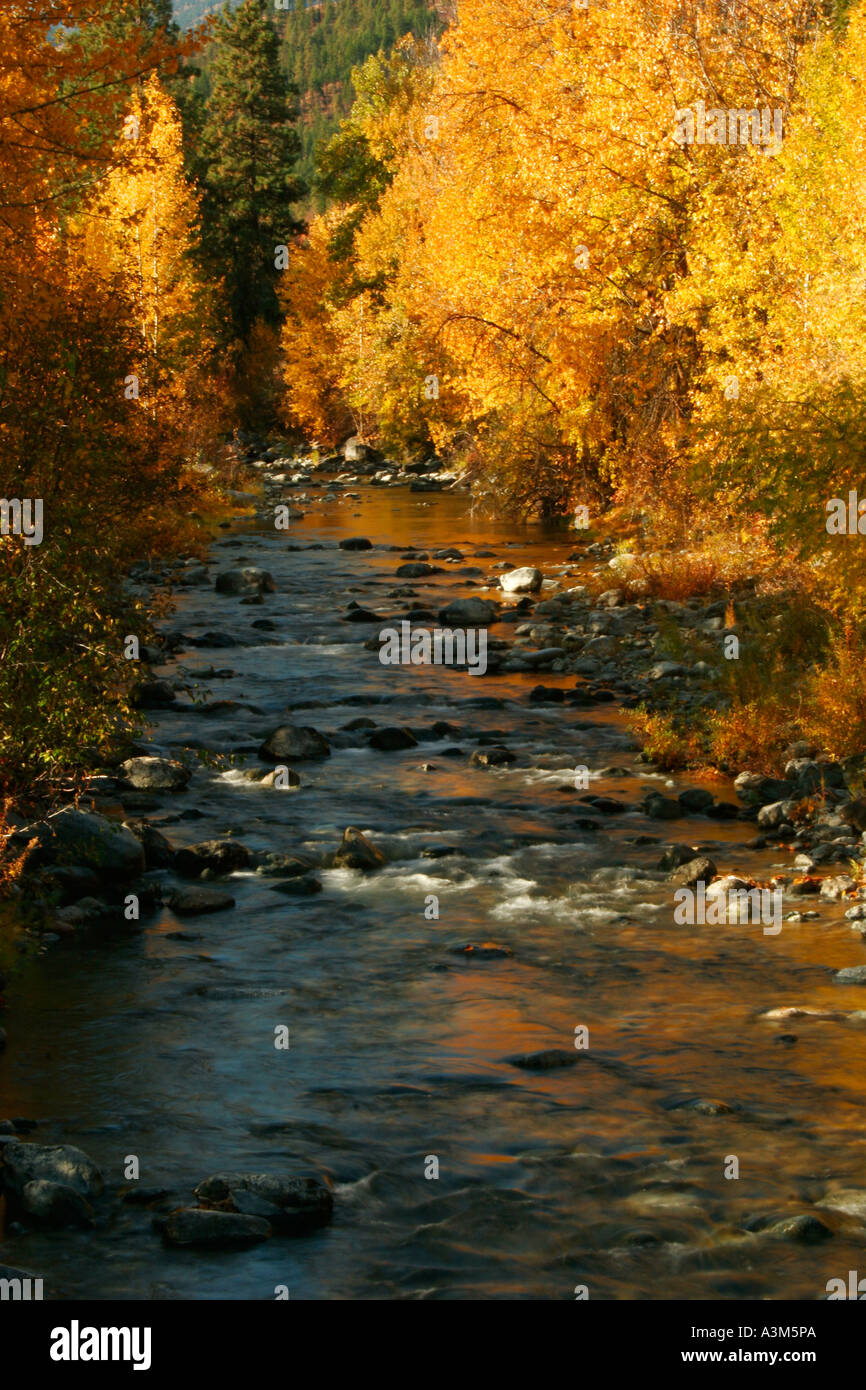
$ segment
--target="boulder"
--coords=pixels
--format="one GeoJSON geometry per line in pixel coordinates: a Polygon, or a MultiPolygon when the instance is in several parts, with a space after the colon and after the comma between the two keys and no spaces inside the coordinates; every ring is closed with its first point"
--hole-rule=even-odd
{"type": "Polygon", "coordinates": [[[498,611],[496,604],[491,601],[475,597],[454,600],[438,612],[439,622],[444,625],[484,626],[497,621],[498,611]]]}
{"type": "Polygon", "coordinates": [[[671,871],[695,860],[695,851],[693,847],[679,844],[671,844],[666,847],[657,865],[658,870],[671,871]]]}
{"type": "Polygon", "coordinates": [[[700,882],[707,884],[715,877],[717,870],[715,863],[708,856],[696,856],[678,867],[670,875],[670,881],[674,886],[694,888],[700,882]]]}
{"type": "Polygon", "coordinates": [[[841,874],[822,880],[820,888],[820,896],[826,899],[833,900],[842,899],[850,895],[856,887],[854,880],[848,874],[841,874]]]}
{"type": "Polygon", "coordinates": [[[198,878],[206,870],[219,875],[226,875],[248,867],[252,859],[251,852],[240,842],[232,839],[207,841],[181,848],[176,852],[174,866],[178,873],[191,878],[198,878]]]}
{"type": "Polygon", "coordinates": [[[107,877],[134,878],[141,874],[145,866],[144,850],[130,830],[95,812],[85,811],[69,805],[53,813],[45,820],[15,833],[8,842],[12,848],[24,849],[32,840],[36,843],[28,858],[28,866],[38,864],[79,865],[89,867],[107,877]]]}
{"type": "Polygon", "coordinates": [[[190,780],[191,772],[178,762],[160,757],[145,756],[127,759],[122,765],[122,771],[128,785],[138,790],[164,791],[171,792],[183,790],[190,780]]]}
{"type": "Polygon", "coordinates": [[[25,1184],[15,1205],[16,1213],[39,1225],[55,1229],[69,1226],[88,1227],[93,1225],[93,1210],[81,1194],[72,1187],[46,1179],[35,1179],[25,1184]]]}
{"type": "Polygon", "coordinates": [[[272,1232],[268,1221],[259,1216],[241,1214],[230,1211],[217,1211],[201,1208],[179,1208],[170,1214],[162,1225],[163,1242],[172,1247],[217,1250],[243,1249],[269,1238],[272,1232]]]}
{"type": "Polygon", "coordinates": [[[344,832],[342,843],[334,855],[333,867],[344,867],[368,871],[378,869],[385,865],[386,861],[384,854],[369,841],[357,827],[347,827],[344,832]]]}
{"type": "Polygon", "coordinates": [[[527,593],[536,592],[541,589],[543,578],[541,571],[533,566],[522,566],[502,574],[500,578],[500,585],[505,593],[527,593]]]}
{"type": "Polygon", "coordinates": [[[169,681],[164,679],[155,679],[149,681],[145,681],[135,688],[132,695],[132,700],[135,706],[142,709],[155,709],[169,707],[175,703],[175,690],[169,681]]]}
{"type": "Polygon", "coordinates": [[[679,794],[678,799],[680,803],[686,811],[699,814],[706,811],[714,803],[714,797],[710,791],[700,788],[689,788],[679,794]]]}
{"type": "Polygon", "coordinates": [[[654,819],[672,820],[683,816],[685,808],[678,799],[665,797],[660,792],[650,792],[646,797],[643,804],[643,808],[647,816],[654,819]]]}
{"type": "Polygon", "coordinates": [[[213,1176],[196,1186],[195,1195],[200,1202],[229,1203],[236,1211],[264,1215],[275,1232],[284,1235],[299,1235],[327,1224],[333,1215],[333,1195],[329,1186],[317,1176],[276,1176],[267,1174],[224,1172],[213,1176]]]}
{"type": "Polygon", "coordinates": [[[13,1142],[3,1146],[0,1174],[5,1192],[17,1198],[28,1183],[42,1181],[68,1188],[82,1196],[93,1197],[101,1194],[104,1187],[103,1177],[98,1167],[85,1152],[73,1146],[48,1146],[22,1142],[13,1142]]]}
{"type": "Polygon", "coordinates": [[[235,899],[229,894],[223,891],[207,887],[183,887],[172,892],[166,901],[168,906],[177,916],[188,916],[201,915],[224,910],[235,905],[235,899]]]}
{"type": "Polygon", "coordinates": [[[502,766],[515,763],[517,756],[513,751],[502,745],[494,745],[477,749],[472,754],[469,761],[471,766],[486,767],[502,766]]]}
{"type": "Polygon", "coordinates": [[[225,595],[258,596],[262,594],[275,592],[276,586],[272,576],[268,571],[254,567],[239,567],[220,572],[216,577],[215,586],[217,592],[225,595]]]}
{"type": "Polygon", "coordinates": [[[307,761],[324,759],[330,756],[330,747],[325,737],[312,727],[288,724],[278,728],[266,739],[259,749],[259,757],[268,762],[307,761]]]}
{"type": "Polygon", "coordinates": [[[409,729],[390,725],[376,729],[370,736],[368,742],[370,747],[383,751],[396,751],[417,746],[417,740],[409,729]]]}
{"type": "Polygon", "coordinates": [[[759,827],[766,830],[774,830],[788,823],[796,810],[797,802],[790,799],[786,799],[769,803],[762,806],[757,815],[757,822],[759,827]]]}
{"type": "Polygon", "coordinates": [[[155,827],[145,822],[129,822],[128,827],[138,840],[144,850],[146,869],[169,868],[174,861],[175,849],[167,838],[155,827]]]}
{"type": "Polygon", "coordinates": [[[419,578],[442,572],[440,567],[424,562],[408,562],[399,566],[395,572],[395,577],[406,578],[419,578]]]}
{"type": "Polygon", "coordinates": [[[793,783],[788,780],[784,780],[746,771],[739,774],[734,781],[734,788],[741,799],[749,805],[763,806],[790,797],[794,789],[793,783]]]}

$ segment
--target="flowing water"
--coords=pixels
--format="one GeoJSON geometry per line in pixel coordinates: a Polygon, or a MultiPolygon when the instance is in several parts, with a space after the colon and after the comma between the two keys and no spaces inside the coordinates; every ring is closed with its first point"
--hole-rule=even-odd
{"type": "Polygon", "coordinates": [[[598,834],[580,828],[572,768],[589,766],[593,788],[630,802],[664,778],[642,774],[622,715],[612,704],[583,708],[528,702],[533,675],[474,676],[448,668],[385,666],[362,644],[379,628],[341,621],[350,600],[399,620],[410,607],[483,591],[459,566],[412,584],[419,597],[393,597],[399,546],[457,546],[482,574],[499,558],[562,574],[572,542],[539,526],[515,527],[473,516],[466,498],[363,486],[356,501],[320,502],[286,535],[246,522],[215,542],[212,569],[244,562],[270,569],[278,591],[252,607],[204,588],[180,592],[168,626],[194,636],[219,629],[246,645],[182,650],[165,671],[183,676],[209,663],[236,674],[198,682],[213,698],[238,702],[223,714],[171,709],[153,715],[154,749],[174,754],[189,744],[236,756],[236,767],[198,765],[190,786],[151,817],[178,846],[233,833],[253,850],[333,850],[347,825],[361,827],[389,858],[383,871],[321,870],[317,897],[287,898],[254,872],[229,879],[236,909],[180,922],[166,909],[132,937],[51,952],[32,963],[18,985],[0,1077],[0,1113],[39,1119],[35,1140],[79,1144],[100,1163],[109,1181],[95,1231],[7,1234],[0,1258],[44,1276],[49,1298],[272,1299],[279,1284],[294,1298],[572,1298],[578,1284],[600,1299],[822,1298],[827,1280],[857,1268],[863,1254],[862,1222],[821,1210],[834,1235],[818,1245],[768,1237],[748,1226],[804,1212],[834,1189],[865,1189],[864,1120],[865,992],[833,983],[832,970],[862,961],[864,949],[835,904],[771,937],[755,927],[675,926],[670,886],[655,865],[669,839],[707,847],[722,870],[768,874],[791,858],[744,848],[755,829],[742,821],[647,821],[638,810],[607,818],[598,834]],[[186,1202],[193,1185],[219,1169],[327,1172],[336,1190],[334,1223],[309,1237],[272,1240],[247,1252],[210,1254],[165,1250],[145,1207],[121,1203],[124,1161],[136,1154],[144,1186],[168,1188],[186,1202]],[[358,716],[412,728],[420,746],[396,753],[371,751],[357,732],[338,736],[329,760],[299,764],[301,790],[280,792],[242,779],[260,742],[290,717],[330,735],[358,716]],[[546,1048],[573,1050],[576,1027],[590,1032],[574,1066],[551,1071],[519,1070],[507,1058],[546,1048]],[[519,760],[493,770],[468,765],[480,737],[497,729],[519,760]],[[841,1017],[768,1022],[760,1013],[783,1004],[841,1011],[841,1017]],[[490,940],[512,950],[510,958],[466,959],[451,948],[490,940]],[[339,537],[368,535],[374,550],[340,551],[339,537]],[[289,1050],[273,1046],[278,1026],[290,1028],[289,1050]],[[439,920],[424,917],[429,894],[439,897],[439,920]],[[443,719],[457,732],[430,732],[443,719]]]}

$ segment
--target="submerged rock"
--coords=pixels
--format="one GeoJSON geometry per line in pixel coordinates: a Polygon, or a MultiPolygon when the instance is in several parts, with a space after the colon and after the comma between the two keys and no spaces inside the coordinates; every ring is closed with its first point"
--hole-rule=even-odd
{"type": "Polygon", "coordinates": [[[494,959],[511,957],[514,953],[509,947],[490,942],[483,942],[479,944],[468,943],[450,948],[450,953],[473,959],[494,959]]]}
{"type": "Polygon", "coordinates": [[[269,1238],[272,1233],[270,1223],[259,1216],[241,1214],[231,1211],[218,1211],[202,1208],[179,1208],[160,1223],[165,1243],[173,1247],[225,1250],[246,1248],[269,1238]]]}
{"type": "Polygon", "coordinates": [[[175,890],[167,900],[167,904],[177,916],[187,916],[200,915],[224,910],[235,906],[235,900],[229,893],[208,887],[186,887],[175,890]]]}
{"type": "Polygon", "coordinates": [[[578,1056],[577,1051],[568,1051],[561,1049],[550,1049],[542,1051],[512,1056],[506,1059],[511,1065],[525,1070],[542,1071],[570,1067],[577,1064],[578,1056]]]}

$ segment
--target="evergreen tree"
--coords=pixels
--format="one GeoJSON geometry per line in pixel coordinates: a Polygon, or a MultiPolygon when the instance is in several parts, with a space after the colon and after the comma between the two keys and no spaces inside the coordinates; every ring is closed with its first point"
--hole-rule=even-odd
{"type": "Polygon", "coordinates": [[[204,193],[202,209],[205,257],[214,278],[224,278],[232,335],[247,345],[257,319],[273,325],[279,321],[276,283],[275,248],[288,242],[302,224],[292,215],[292,207],[305,193],[294,172],[301,147],[295,127],[295,97],[280,67],[278,38],[267,12],[266,0],[246,0],[233,12],[226,5],[215,25],[215,55],[210,74],[212,86],[202,133],[200,175],[204,193]]]}

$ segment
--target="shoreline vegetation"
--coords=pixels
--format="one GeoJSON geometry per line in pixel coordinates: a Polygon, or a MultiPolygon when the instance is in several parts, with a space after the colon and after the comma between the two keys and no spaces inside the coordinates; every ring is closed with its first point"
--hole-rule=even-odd
{"type": "MultiPolygon", "coordinates": [[[[13,534],[0,536],[0,789],[3,799],[0,911],[8,916],[23,863],[9,832],[86,792],[87,779],[123,761],[134,739],[153,616],[120,580],[135,561],[169,574],[174,556],[202,559],[221,509],[243,495],[263,437],[281,441],[263,455],[421,470],[431,458],[484,507],[559,523],[598,564],[594,634],[574,633],[573,655],[628,683],[650,661],[661,673],[624,700],[647,759],[660,768],[784,783],[778,832],[862,799],[866,717],[863,537],[860,533],[866,358],[861,268],[866,175],[858,95],[866,54],[866,3],[777,1],[770,16],[724,0],[616,0],[566,10],[542,0],[469,0],[439,40],[405,37],[354,71],[355,105],[319,155],[314,192],[326,211],[303,220],[296,105],[265,0],[248,0],[191,35],[176,30],[167,0],[50,3],[26,19],[0,0],[0,267],[0,494],[41,504],[45,533],[37,546],[13,534]],[[683,110],[781,112],[782,139],[774,145],[682,140],[683,110]],[[208,52],[209,95],[194,84],[201,53],[208,52]]],[[[585,628],[584,595],[556,623],[585,628]]]]}

